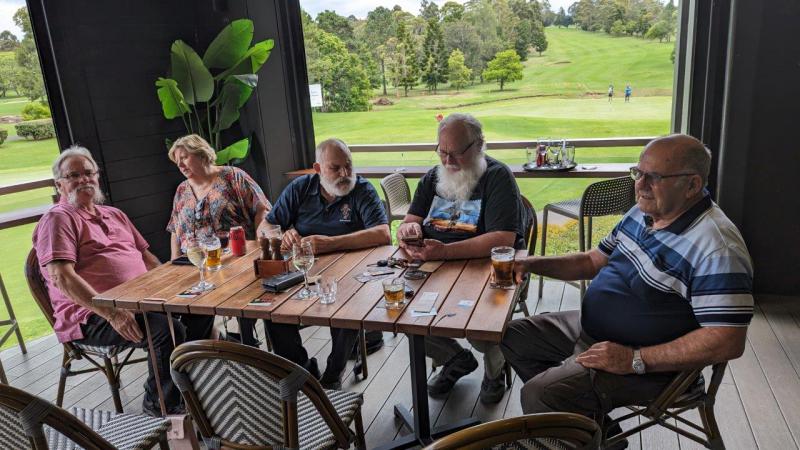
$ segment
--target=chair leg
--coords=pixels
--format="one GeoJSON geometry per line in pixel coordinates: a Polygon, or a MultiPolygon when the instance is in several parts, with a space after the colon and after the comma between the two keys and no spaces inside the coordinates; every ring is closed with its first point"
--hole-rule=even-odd
{"type": "Polygon", "coordinates": [[[713,404],[705,404],[698,408],[703,426],[709,443],[709,447],[713,450],[723,450],[725,447],[719,428],[716,421],[713,406],[713,404]]]}
{"type": "Polygon", "coordinates": [[[68,354],[66,348],[63,349],[62,363],[60,371],[58,388],[57,392],[56,405],[60,407],[62,406],[64,396],[66,379],[68,377],[71,365],[71,358],[68,354]]]}
{"type": "Polygon", "coordinates": [[[2,363],[0,360],[0,383],[8,385],[8,381],[2,365],[2,363]]]}
{"type": "Polygon", "coordinates": [[[160,450],[170,450],[170,448],[168,443],[166,439],[161,439],[158,444],[160,450]]]}
{"type": "Polygon", "coordinates": [[[360,450],[366,450],[366,445],[361,410],[360,406],[355,415],[354,419],[356,435],[356,448],[360,450]]]}
{"type": "MultiPolygon", "coordinates": [[[[584,216],[579,217],[579,251],[582,253],[586,251],[585,234],[585,225],[584,216]]],[[[580,297],[582,302],[586,287],[586,283],[585,280],[580,280],[580,297]]]]}
{"type": "Polygon", "coordinates": [[[512,385],[513,380],[512,377],[512,370],[510,364],[506,361],[504,364],[503,371],[505,375],[506,387],[506,389],[510,390],[512,385]]]}
{"type": "MultiPolygon", "coordinates": [[[[542,240],[540,253],[541,257],[545,255],[546,248],[547,226],[549,210],[546,205],[543,211],[542,232],[542,240]]],[[[542,299],[543,291],[543,276],[539,275],[538,299],[541,300],[542,299]]]]}
{"type": "Polygon", "coordinates": [[[122,413],[123,409],[119,392],[119,379],[115,376],[113,363],[111,359],[107,357],[104,357],[104,370],[111,393],[115,408],[117,413],[122,413]]]}

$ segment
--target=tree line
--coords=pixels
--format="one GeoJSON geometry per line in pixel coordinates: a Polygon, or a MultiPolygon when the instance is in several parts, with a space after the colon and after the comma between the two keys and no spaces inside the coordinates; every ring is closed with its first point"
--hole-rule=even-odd
{"type": "Polygon", "coordinates": [[[546,13],[549,9],[549,3],[532,0],[472,0],[462,4],[450,0],[440,6],[432,1],[422,0],[419,13],[415,15],[397,6],[391,9],[378,7],[368,13],[366,18],[344,17],[327,10],[319,13],[315,20],[303,11],[303,24],[309,83],[320,83],[323,91],[323,111],[366,111],[374,88],[386,96],[391,86],[404,95],[421,85],[434,94],[445,83],[458,90],[470,84],[496,80],[502,89],[505,83],[522,78],[522,63],[532,52],[543,53],[548,45],[544,30],[546,13]]]}
{"type": "Polygon", "coordinates": [[[0,52],[14,52],[13,57],[4,57],[7,55],[0,55],[0,97],[5,97],[10,90],[14,90],[18,94],[26,97],[32,101],[45,98],[45,90],[38,55],[33,37],[32,30],[27,8],[23,7],[16,11],[13,17],[13,21],[23,32],[23,36],[20,41],[16,35],[7,30],[0,32],[0,52]]]}

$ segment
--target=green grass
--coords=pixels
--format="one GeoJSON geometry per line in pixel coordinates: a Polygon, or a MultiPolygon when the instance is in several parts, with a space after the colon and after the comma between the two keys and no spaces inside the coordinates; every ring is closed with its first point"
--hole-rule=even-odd
{"type": "MultiPolygon", "coordinates": [[[[672,65],[668,58],[674,44],[567,29],[546,28],[550,49],[542,56],[532,55],[525,63],[525,79],[510,84],[500,93],[497,84],[474,85],[457,92],[446,86],[435,95],[418,86],[406,97],[396,97],[393,90],[388,97],[396,104],[389,106],[377,106],[370,112],[312,114],[317,141],[334,136],[352,144],[432,142],[436,141],[436,115],[454,112],[469,112],[481,120],[488,140],[534,140],[541,137],[576,138],[661,135],[669,132],[672,80],[672,65]],[[623,103],[621,94],[627,82],[634,88],[631,103],[623,103]],[[613,102],[608,103],[605,94],[610,81],[618,92],[613,102]]],[[[0,248],[7,256],[0,260],[0,269],[26,338],[33,338],[52,332],[30,296],[22,272],[24,260],[30,248],[33,224],[0,231],[0,248]]],[[[0,147],[0,186],[50,176],[50,165],[57,153],[56,139],[43,141],[8,141],[0,147]]],[[[520,191],[540,210],[548,203],[580,196],[587,185],[597,180],[543,179],[519,179],[520,191]]],[[[377,165],[404,166],[436,164],[439,159],[431,152],[354,154],[355,166],[377,165]]],[[[579,148],[576,153],[578,163],[610,162],[636,162],[640,148],[579,148]]],[[[577,227],[575,222],[549,228],[548,254],[561,254],[577,250],[577,227]]],[[[0,213],[50,202],[51,189],[40,190],[0,197],[0,213]]],[[[0,98],[0,115],[17,114],[27,102],[24,98],[0,98]]],[[[595,219],[594,244],[612,229],[618,217],[595,219]]],[[[506,163],[517,164],[525,161],[524,150],[488,152],[506,163]]],[[[10,135],[15,134],[12,125],[1,125],[10,135]]],[[[418,181],[413,179],[408,181],[414,190],[418,181]]],[[[371,180],[379,191],[378,180],[371,180]]]]}

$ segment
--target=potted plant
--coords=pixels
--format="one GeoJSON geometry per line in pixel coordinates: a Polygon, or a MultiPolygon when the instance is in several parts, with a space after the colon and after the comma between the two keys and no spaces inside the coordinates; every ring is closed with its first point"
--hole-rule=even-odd
{"type": "Polygon", "coordinates": [[[165,119],[181,118],[188,133],[196,133],[208,141],[217,151],[217,165],[240,162],[248,155],[250,143],[248,138],[244,138],[220,150],[220,133],[229,128],[239,119],[240,110],[250,97],[258,81],[257,73],[269,56],[275,42],[271,38],[252,45],[254,26],[250,19],[240,19],[232,22],[223,29],[208,46],[202,58],[187,44],[181,40],[174,41],[171,47],[170,75],[165,78],[160,76],[155,83],[165,119]]]}

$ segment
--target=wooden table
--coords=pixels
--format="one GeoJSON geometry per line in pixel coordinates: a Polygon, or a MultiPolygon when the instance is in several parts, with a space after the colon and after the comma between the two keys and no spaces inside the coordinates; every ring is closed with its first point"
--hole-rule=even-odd
{"type": "MultiPolygon", "coordinates": [[[[632,163],[589,163],[585,164],[578,164],[575,169],[567,171],[524,171],[521,165],[508,165],[516,178],[612,178],[629,176],[632,163]]],[[[363,166],[355,168],[357,174],[367,178],[381,178],[394,173],[401,173],[408,178],[421,178],[432,166],[406,166],[402,167],[394,166],[363,166]]],[[[287,177],[291,179],[304,175],[314,173],[314,169],[303,169],[285,173],[287,177]]]]}
{"type": "MultiPolygon", "coordinates": [[[[403,407],[395,406],[395,412],[415,433],[388,444],[386,448],[404,448],[428,444],[434,439],[448,433],[477,423],[476,419],[468,419],[447,427],[431,430],[428,408],[424,343],[424,335],[434,335],[500,342],[519,292],[488,287],[491,264],[489,259],[447,261],[425,279],[406,281],[417,293],[403,310],[388,310],[383,307],[381,282],[360,283],[353,276],[365,271],[369,265],[391,256],[405,257],[404,252],[396,247],[388,246],[320,255],[309,273],[332,275],[338,279],[337,301],[333,304],[323,305],[311,300],[295,300],[292,296],[302,285],[280,294],[266,293],[254,275],[252,262],[261,253],[253,242],[247,242],[247,255],[238,258],[228,255],[223,257],[223,269],[208,274],[207,280],[215,284],[215,289],[191,299],[177,297],[176,294],[189,288],[198,281],[198,270],[191,266],[178,266],[166,263],[136,278],[94,297],[95,305],[135,310],[142,312],[186,313],[267,319],[275,322],[406,333],[410,347],[410,366],[412,377],[413,416],[403,407]],[[436,303],[438,316],[412,317],[410,308],[423,292],[438,292],[436,303]],[[461,300],[473,301],[469,306],[458,305],[461,300]],[[263,302],[258,305],[251,304],[256,297],[263,302]]],[[[402,269],[395,269],[397,276],[402,275],[402,269]]]]}

